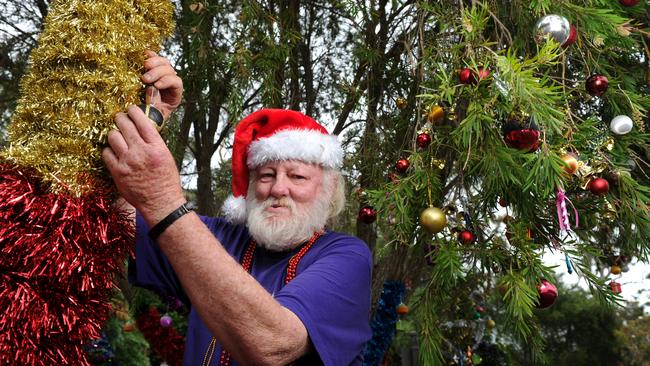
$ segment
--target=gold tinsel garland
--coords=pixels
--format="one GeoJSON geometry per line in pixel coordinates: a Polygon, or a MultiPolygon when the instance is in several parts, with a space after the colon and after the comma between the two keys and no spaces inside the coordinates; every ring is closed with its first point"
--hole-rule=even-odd
{"type": "Polygon", "coordinates": [[[111,1],[59,0],[53,2],[37,47],[31,54],[28,72],[21,82],[21,96],[9,127],[10,148],[0,153],[3,157],[20,166],[32,167],[50,184],[52,192],[79,196],[91,189],[89,177],[105,180],[106,176],[100,156],[108,131],[114,127],[113,117],[117,112],[124,111],[128,105],[140,103],[143,86],[140,80],[146,49],[158,51],[161,41],[173,31],[173,5],[167,0],[115,0],[111,1]]]}

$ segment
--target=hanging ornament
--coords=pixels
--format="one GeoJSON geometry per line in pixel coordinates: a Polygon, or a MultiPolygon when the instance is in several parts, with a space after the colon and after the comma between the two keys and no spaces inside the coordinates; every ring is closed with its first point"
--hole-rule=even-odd
{"type": "Polygon", "coordinates": [[[397,98],[396,103],[397,108],[399,109],[403,109],[407,107],[408,103],[406,99],[401,97],[399,98],[397,98]]]}
{"type": "Polygon", "coordinates": [[[445,112],[443,108],[439,105],[435,104],[437,105],[432,106],[427,114],[427,119],[430,123],[435,125],[439,124],[443,121],[445,116],[445,112]]]}
{"type": "Polygon", "coordinates": [[[617,294],[619,294],[622,292],[622,288],[621,284],[615,281],[611,281],[609,284],[611,291],[617,294]]]}
{"type": "Polygon", "coordinates": [[[434,234],[439,232],[443,230],[447,223],[446,215],[441,209],[434,207],[428,207],[421,213],[420,218],[420,222],[423,227],[428,231],[434,234]]]}
{"type": "Polygon", "coordinates": [[[199,2],[197,2],[189,5],[189,9],[193,12],[197,14],[201,13],[205,8],[203,4],[199,2]]]}
{"type": "Polygon", "coordinates": [[[508,206],[508,202],[507,201],[504,197],[500,197],[498,201],[498,203],[501,207],[505,207],[504,208],[508,206]]]}
{"type": "Polygon", "coordinates": [[[614,275],[619,275],[621,272],[622,271],[620,266],[616,265],[612,265],[610,269],[610,273],[614,275]]]}
{"type": "Polygon", "coordinates": [[[630,269],[628,264],[626,263],[621,266],[621,271],[624,273],[628,272],[629,270],[630,269]]]}
{"type": "Polygon", "coordinates": [[[522,117],[511,116],[505,124],[503,128],[505,142],[510,147],[529,152],[535,152],[539,147],[539,142],[540,132],[538,126],[528,118],[522,117]],[[521,121],[525,118],[525,122],[521,121]]]}
{"type": "Polygon", "coordinates": [[[568,255],[565,252],[565,261],[568,273],[571,274],[573,273],[573,269],[571,263],[571,262],[568,255]]]}
{"type": "Polygon", "coordinates": [[[474,242],[476,238],[476,237],[471,231],[467,230],[463,230],[458,233],[458,240],[463,244],[468,245],[474,242]]]}
{"type": "Polygon", "coordinates": [[[173,321],[172,317],[167,314],[166,314],[160,317],[160,325],[165,328],[167,328],[171,326],[173,322],[173,321]]]}
{"type": "Polygon", "coordinates": [[[614,133],[618,135],[624,135],[628,133],[632,130],[633,126],[633,122],[631,118],[625,115],[618,115],[611,120],[610,126],[610,130],[614,133]]]}
{"type": "Polygon", "coordinates": [[[631,7],[637,5],[639,2],[639,0],[619,0],[619,2],[622,6],[627,7],[631,7]]]}
{"type": "Polygon", "coordinates": [[[539,303],[537,307],[543,309],[551,306],[554,302],[558,295],[557,287],[547,280],[543,279],[537,287],[538,291],[539,299],[539,303]]]}
{"type": "Polygon", "coordinates": [[[577,38],[577,30],[575,26],[574,25],[570,25],[570,31],[568,39],[562,44],[562,47],[566,48],[570,46],[576,42],[577,38]]]}
{"type": "Polygon", "coordinates": [[[424,149],[428,147],[431,143],[432,140],[430,134],[426,132],[422,132],[420,133],[419,133],[416,139],[416,143],[419,148],[424,149]]]}
{"type": "Polygon", "coordinates": [[[459,79],[460,83],[465,84],[476,84],[485,79],[489,77],[490,73],[489,69],[479,66],[476,72],[470,68],[467,67],[460,70],[459,73],[459,79]]]}
{"type": "Polygon", "coordinates": [[[576,173],[579,167],[579,163],[577,157],[572,153],[568,153],[561,156],[561,160],[567,165],[563,167],[565,172],[566,172],[571,175],[576,173]]]}
{"type": "Polygon", "coordinates": [[[358,219],[364,223],[368,224],[372,224],[376,219],[377,217],[377,213],[375,209],[373,207],[369,206],[365,206],[360,209],[358,216],[358,219]]]}
{"type": "Polygon", "coordinates": [[[160,131],[162,128],[164,123],[164,119],[163,115],[160,110],[148,104],[142,104],[138,106],[144,113],[154,124],[157,130],[160,131]]]}
{"type": "Polygon", "coordinates": [[[609,83],[607,77],[603,75],[599,74],[592,74],[586,81],[585,86],[588,93],[593,96],[601,96],[607,91],[609,83]]]}
{"type": "Polygon", "coordinates": [[[490,330],[495,328],[496,326],[496,322],[492,319],[491,318],[486,321],[486,328],[490,330]]]}
{"type": "Polygon", "coordinates": [[[609,192],[609,184],[607,180],[602,178],[595,178],[589,182],[589,188],[590,192],[596,195],[603,195],[609,192]]]}
{"type": "Polygon", "coordinates": [[[402,303],[401,303],[396,307],[396,311],[398,315],[404,315],[408,314],[409,310],[409,308],[406,304],[402,303]]]}
{"type": "Polygon", "coordinates": [[[565,17],[559,15],[551,14],[540,18],[535,26],[536,31],[535,40],[538,44],[542,42],[549,36],[559,43],[562,44],[566,43],[569,39],[571,26],[569,22],[565,17]]]}
{"type": "Polygon", "coordinates": [[[410,163],[408,159],[402,158],[397,161],[395,165],[395,170],[400,173],[405,173],[408,169],[410,165],[410,163]]]}
{"type": "Polygon", "coordinates": [[[131,322],[127,322],[122,326],[122,330],[125,332],[131,332],[135,330],[135,325],[131,322]]]}

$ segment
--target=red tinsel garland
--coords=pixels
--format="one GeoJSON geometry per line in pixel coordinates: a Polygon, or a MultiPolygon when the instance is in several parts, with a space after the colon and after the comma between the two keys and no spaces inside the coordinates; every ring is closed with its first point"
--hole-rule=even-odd
{"type": "Polygon", "coordinates": [[[100,329],[110,315],[110,297],[114,290],[114,276],[123,270],[125,259],[132,251],[134,232],[127,215],[113,206],[113,192],[99,184],[92,192],[77,198],[49,193],[36,172],[0,162],[0,365],[46,365],[61,364],[88,365],[84,347],[90,340],[98,338],[100,329]]]}
{"type": "Polygon", "coordinates": [[[150,308],[148,311],[142,314],[136,319],[136,323],[139,329],[154,351],[167,363],[171,366],[181,366],[184,352],[184,337],[177,332],[173,327],[162,327],[160,323],[160,314],[156,308],[150,308]]]}

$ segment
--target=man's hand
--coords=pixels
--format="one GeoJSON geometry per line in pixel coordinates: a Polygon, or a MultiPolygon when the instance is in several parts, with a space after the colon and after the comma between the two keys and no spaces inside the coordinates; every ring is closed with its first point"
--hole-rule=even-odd
{"type": "Polygon", "coordinates": [[[108,135],[109,146],[102,151],[102,157],[122,197],[140,211],[150,225],[155,224],[179,206],[185,201],[180,184],[180,177],[173,157],[152,123],[137,106],[129,106],[128,114],[118,113],[114,119],[119,130],[111,130],[108,135]]]}
{"type": "Polygon", "coordinates": [[[154,105],[157,109],[161,111],[165,121],[169,116],[181,103],[183,88],[182,80],[176,74],[176,72],[167,59],[158,55],[154,52],[149,50],[145,52],[147,58],[144,64],[145,72],[141,77],[142,81],[149,86],[146,91],[146,103],[154,105]]]}

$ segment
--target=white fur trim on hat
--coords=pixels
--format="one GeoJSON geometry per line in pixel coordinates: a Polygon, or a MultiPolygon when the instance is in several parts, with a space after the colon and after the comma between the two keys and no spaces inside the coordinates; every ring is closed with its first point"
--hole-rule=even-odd
{"type": "Polygon", "coordinates": [[[222,210],[227,221],[236,224],[244,223],[246,220],[246,202],[245,197],[237,197],[230,195],[225,201],[223,205],[222,210]]]}
{"type": "Polygon", "coordinates": [[[280,131],[267,138],[261,138],[250,143],[248,152],[247,165],[251,169],[272,161],[295,160],[312,163],[317,163],[330,168],[341,168],[343,159],[343,151],[335,135],[331,135],[325,134],[319,131],[300,129],[290,129],[280,131]]]}

